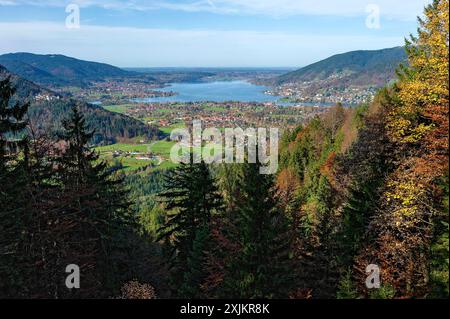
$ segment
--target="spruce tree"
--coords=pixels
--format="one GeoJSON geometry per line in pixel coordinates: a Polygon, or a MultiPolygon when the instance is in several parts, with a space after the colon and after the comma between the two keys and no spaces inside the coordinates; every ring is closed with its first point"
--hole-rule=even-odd
{"type": "Polygon", "coordinates": [[[65,239],[73,224],[66,216],[59,214],[60,209],[65,203],[58,186],[54,181],[54,167],[50,154],[54,153],[52,142],[44,136],[37,136],[24,118],[28,108],[28,104],[12,103],[15,91],[8,80],[0,81],[1,102],[0,107],[0,146],[0,183],[1,187],[0,202],[0,279],[0,295],[5,297],[42,298],[58,298],[66,275],[63,259],[64,253],[68,247],[65,239]]]}
{"type": "Polygon", "coordinates": [[[172,250],[172,285],[184,288],[176,294],[186,297],[188,294],[199,295],[199,285],[204,275],[201,270],[204,260],[203,251],[206,247],[206,242],[209,235],[209,225],[213,214],[219,211],[222,205],[222,200],[218,192],[213,178],[206,164],[203,162],[199,164],[182,164],[174,170],[168,172],[164,179],[164,190],[160,195],[160,200],[168,211],[164,225],[159,230],[159,240],[163,239],[170,243],[172,250]]]}
{"type": "Polygon", "coordinates": [[[229,240],[234,242],[240,247],[239,252],[234,254],[225,267],[223,281],[218,293],[219,297],[228,298],[286,298],[291,290],[293,269],[289,253],[290,244],[287,219],[277,207],[275,199],[273,177],[268,175],[263,175],[259,173],[260,164],[245,164],[239,182],[240,189],[239,204],[234,212],[232,229],[229,233],[229,240]]]}
{"type": "Polygon", "coordinates": [[[97,154],[89,145],[94,133],[87,130],[83,115],[74,107],[69,119],[63,121],[64,130],[60,135],[61,139],[65,145],[56,160],[58,164],[57,179],[62,188],[66,203],[61,213],[74,216],[77,227],[73,232],[70,239],[71,245],[71,253],[72,263],[78,264],[85,269],[85,294],[97,294],[101,291],[109,291],[118,288],[119,283],[120,267],[124,267],[121,260],[114,257],[123,255],[125,249],[126,233],[134,227],[135,219],[130,214],[127,192],[122,185],[122,180],[113,176],[113,170],[109,168],[105,161],[100,161],[97,154]]]}
{"type": "Polygon", "coordinates": [[[333,197],[334,193],[328,180],[325,176],[321,176],[319,183],[317,192],[318,202],[316,222],[317,224],[313,233],[310,250],[312,254],[309,266],[311,287],[313,288],[313,296],[317,298],[334,298],[336,295],[336,290],[339,281],[338,264],[337,230],[339,223],[338,215],[334,208],[336,205],[333,197]]]}
{"type": "Polygon", "coordinates": [[[26,137],[21,136],[28,123],[23,119],[30,105],[12,101],[16,91],[9,78],[0,81],[0,279],[0,297],[11,297],[21,295],[22,288],[27,275],[19,265],[26,265],[28,261],[25,246],[27,212],[24,208],[27,199],[23,194],[23,189],[26,182],[25,169],[26,162],[23,153],[27,142],[26,137]]]}
{"type": "Polygon", "coordinates": [[[209,243],[211,239],[210,230],[208,226],[204,226],[196,231],[196,235],[192,244],[192,248],[187,259],[187,268],[183,275],[183,280],[178,292],[178,295],[185,298],[196,298],[194,299],[204,298],[204,294],[201,287],[204,283],[206,276],[205,266],[206,252],[210,250],[210,246],[209,243]]]}

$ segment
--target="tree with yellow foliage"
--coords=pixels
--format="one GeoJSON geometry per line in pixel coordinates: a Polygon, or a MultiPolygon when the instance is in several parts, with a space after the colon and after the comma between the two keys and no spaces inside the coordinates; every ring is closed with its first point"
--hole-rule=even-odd
{"type": "MultiPolygon", "coordinates": [[[[387,110],[386,126],[390,140],[398,151],[395,155],[396,169],[388,176],[379,212],[369,228],[375,241],[371,247],[361,254],[358,262],[359,268],[368,263],[376,263],[381,267],[383,284],[395,288],[397,297],[426,296],[432,291],[433,273],[432,261],[433,257],[433,244],[439,236],[446,232],[448,237],[448,209],[442,203],[445,196],[442,185],[448,184],[448,120],[449,98],[449,0],[435,0],[432,4],[425,8],[424,17],[419,19],[418,36],[406,41],[406,48],[409,58],[409,67],[402,66],[398,73],[399,80],[389,92],[388,102],[385,106],[387,110]]],[[[448,241],[447,243],[447,292],[448,296],[448,241]]]]}

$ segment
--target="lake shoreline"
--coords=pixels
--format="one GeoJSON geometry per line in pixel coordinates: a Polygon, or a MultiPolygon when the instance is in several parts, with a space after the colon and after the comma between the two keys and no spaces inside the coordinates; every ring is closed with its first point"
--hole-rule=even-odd
{"type": "Polygon", "coordinates": [[[185,83],[173,83],[158,90],[162,92],[176,92],[176,95],[157,97],[152,97],[131,99],[130,101],[134,103],[187,103],[228,102],[232,101],[245,102],[272,103],[281,106],[311,106],[326,107],[333,104],[317,102],[290,102],[282,101],[283,97],[265,93],[270,90],[270,87],[260,85],[256,85],[246,80],[236,80],[232,81],[220,81],[197,83],[199,82],[185,83]]]}

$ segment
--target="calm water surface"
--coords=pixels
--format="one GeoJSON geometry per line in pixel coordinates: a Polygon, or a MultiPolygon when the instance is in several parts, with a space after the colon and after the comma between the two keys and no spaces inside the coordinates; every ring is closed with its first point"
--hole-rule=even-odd
{"type": "Polygon", "coordinates": [[[174,83],[164,88],[158,89],[159,91],[170,92],[176,92],[178,95],[163,97],[154,97],[134,99],[131,102],[142,103],[147,103],[186,102],[224,102],[229,101],[252,102],[274,102],[280,106],[291,106],[295,105],[310,106],[330,106],[330,103],[317,103],[303,102],[299,103],[283,102],[280,97],[263,93],[271,88],[252,84],[246,81],[216,81],[218,82],[196,83],[174,83]]]}
{"type": "Polygon", "coordinates": [[[197,83],[176,83],[164,88],[158,90],[168,92],[172,91],[178,94],[174,96],[137,99],[132,101],[139,102],[201,102],[205,101],[218,102],[232,101],[253,102],[276,102],[280,98],[263,93],[270,88],[264,86],[254,85],[245,81],[217,81],[219,82],[197,83]]]}

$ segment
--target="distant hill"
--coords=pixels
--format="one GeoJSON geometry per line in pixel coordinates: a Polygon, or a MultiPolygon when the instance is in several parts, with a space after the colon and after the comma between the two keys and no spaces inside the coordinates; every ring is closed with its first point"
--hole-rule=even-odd
{"type": "Polygon", "coordinates": [[[274,79],[272,84],[279,85],[294,83],[329,80],[330,84],[342,85],[371,86],[382,86],[391,80],[395,78],[395,70],[401,62],[405,62],[407,57],[403,46],[381,50],[365,51],[354,51],[342,54],[335,55],[329,58],[307,66],[296,71],[291,72],[274,79]]]}
{"type": "Polygon", "coordinates": [[[4,66],[12,72],[28,80],[44,85],[82,85],[86,84],[90,81],[97,80],[101,80],[108,77],[115,77],[134,76],[135,72],[126,71],[116,67],[107,64],[80,60],[62,55],[41,55],[29,53],[11,53],[9,54],[0,55],[0,64],[4,66]]]}
{"type": "Polygon", "coordinates": [[[46,94],[50,94],[57,95],[51,91],[41,87],[32,82],[31,82],[12,73],[7,69],[4,66],[0,65],[0,80],[4,79],[8,77],[12,80],[16,89],[16,95],[22,100],[28,100],[35,96],[41,93],[46,94]]]}
{"type": "Polygon", "coordinates": [[[32,125],[35,130],[53,134],[61,129],[61,122],[70,112],[72,106],[77,105],[85,116],[87,125],[90,130],[95,130],[96,134],[93,142],[97,144],[103,144],[116,142],[122,139],[133,138],[139,136],[145,136],[150,139],[159,135],[159,130],[154,127],[149,127],[143,123],[135,119],[128,116],[110,112],[99,106],[81,102],[65,97],[53,92],[10,72],[4,67],[0,65],[0,80],[5,78],[10,77],[14,85],[17,89],[16,98],[22,102],[27,101],[31,103],[28,113],[29,118],[32,125]]]}

